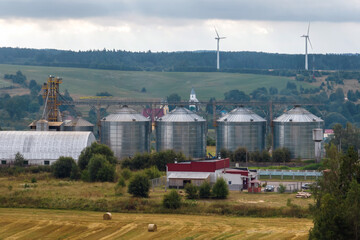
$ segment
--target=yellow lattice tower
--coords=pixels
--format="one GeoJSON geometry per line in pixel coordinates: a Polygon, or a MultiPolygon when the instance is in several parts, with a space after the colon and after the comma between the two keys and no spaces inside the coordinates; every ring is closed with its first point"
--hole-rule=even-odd
{"type": "Polygon", "coordinates": [[[54,77],[50,75],[46,84],[45,82],[42,88],[43,90],[43,98],[45,102],[45,113],[47,113],[43,117],[50,122],[56,122],[60,121],[59,116],[59,105],[61,105],[61,103],[59,99],[59,84],[62,83],[62,78],[56,77],[54,77]]]}

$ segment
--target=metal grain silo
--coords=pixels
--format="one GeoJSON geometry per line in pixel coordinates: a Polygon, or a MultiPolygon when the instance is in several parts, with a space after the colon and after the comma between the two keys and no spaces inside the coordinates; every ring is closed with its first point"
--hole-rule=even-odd
{"type": "Polygon", "coordinates": [[[149,152],[150,148],[150,138],[151,124],[149,119],[136,112],[136,111],[125,106],[120,109],[113,114],[111,114],[101,120],[101,143],[108,145],[112,150],[117,158],[121,159],[125,157],[132,156],[137,153],[149,152]]]}
{"type": "Polygon", "coordinates": [[[305,159],[314,158],[315,156],[315,151],[313,137],[313,129],[323,128],[324,123],[322,119],[312,114],[303,108],[296,106],[293,108],[274,120],[273,119],[274,133],[274,149],[281,147],[285,147],[289,149],[291,153],[291,158],[296,158],[300,157],[305,159]]]}
{"type": "Polygon", "coordinates": [[[262,151],[265,147],[266,120],[248,109],[243,107],[239,107],[217,120],[217,136],[216,148],[217,154],[222,148],[233,151],[240,147],[245,147],[250,153],[257,150],[262,151]]]}
{"type": "Polygon", "coordinates": [[[94,126],[93,124],[80,117],[79,117],[72,120],[64,125],[64,131],[88,131],[93,132],[94,126]]]}
{"type": "Polygon", "coordinates": [[[185,156],[195,158],[204,158],[206,155],[206,120],[193,112],[183,107],[178,107],[166,115],[156,120],[156,147],[157,151],[172,149],[177,152],[182,152],[185,156]]]}

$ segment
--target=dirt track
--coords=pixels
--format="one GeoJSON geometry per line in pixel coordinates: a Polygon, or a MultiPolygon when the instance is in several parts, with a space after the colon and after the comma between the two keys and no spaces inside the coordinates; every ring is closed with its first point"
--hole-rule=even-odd
{"type": "Polygon", "coordinates": [[[152,214],[129,214],[113,213],[113,219],[109,221],[102,220],[102,213],[98,212],[67,211],[57,210],[21,209],[0,209],[0,239],[142,239],[236,239],[307,239],[308,231],[312,225],[312,221],[308,219],[282,218],[246,218],[214,216],[170,215],[152,214]],[[149,223],[156,223],[158,227],[158,232],[148,232],[147,227],[149,223]]]}

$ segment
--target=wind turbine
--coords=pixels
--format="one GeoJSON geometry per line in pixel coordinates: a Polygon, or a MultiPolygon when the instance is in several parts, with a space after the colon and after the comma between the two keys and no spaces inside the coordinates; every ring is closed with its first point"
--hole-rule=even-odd
{"type": "Polygon", "coordinates": [[[308,27],[307,35],[304,35],[300,36],[305,38],[305,70],[308,70],[308,49],[307,45],[308,41],[312,49],[312,45],[309,37],[310,21],[308,27]]]}
{"type": "Polygon", "coordinates": [[[221,39],[225,39],[227,37],[220,37],[215,27],[214,27],[217,37],[214,38],[217,40],[217,70],[221,69],[220,68],[219,59],[219,43],[221,39]]]}

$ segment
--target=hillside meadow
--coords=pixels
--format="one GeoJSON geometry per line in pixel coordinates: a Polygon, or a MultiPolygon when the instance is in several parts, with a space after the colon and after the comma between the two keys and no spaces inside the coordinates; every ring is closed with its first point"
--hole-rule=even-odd
{"type": "Polygon", "coordinates": [[[154,98],[161,99],[173,93],[179,94],[183,100],[188,100],[192,86],[195,89],[198,99],[205,101],[213,97],[217,99],[223,99],[225,92],[235,89],[248,93],[260,87],[275,87],[279,90],[285,88],[288,81],[293,82],[299,86],[301,85],[305,88],[313,88],[310,84],[302,82],[298,82],[290,78],[274,76],[249,74],[210,72],[157,72],[135,71],[97,70],[93,69],[77,68],[49,67],[14,65],[8,65],[0,64],[0,83],[7,84],[2,79],[5,74],[14,74],[19,70],[26,76],[28,81],[32,79],[36,80],[40,84],[46,82],[48,75],[58,76],[63,78],[63,83],[60,88],[62,92],[67,88],[71,95],[76,97],[85,96],[93,96],[100,92],[109,92],[115,97],[126,98],[149,99],[154,98]],[[140,92],[145,87],[146,92],[140,92]]]}

